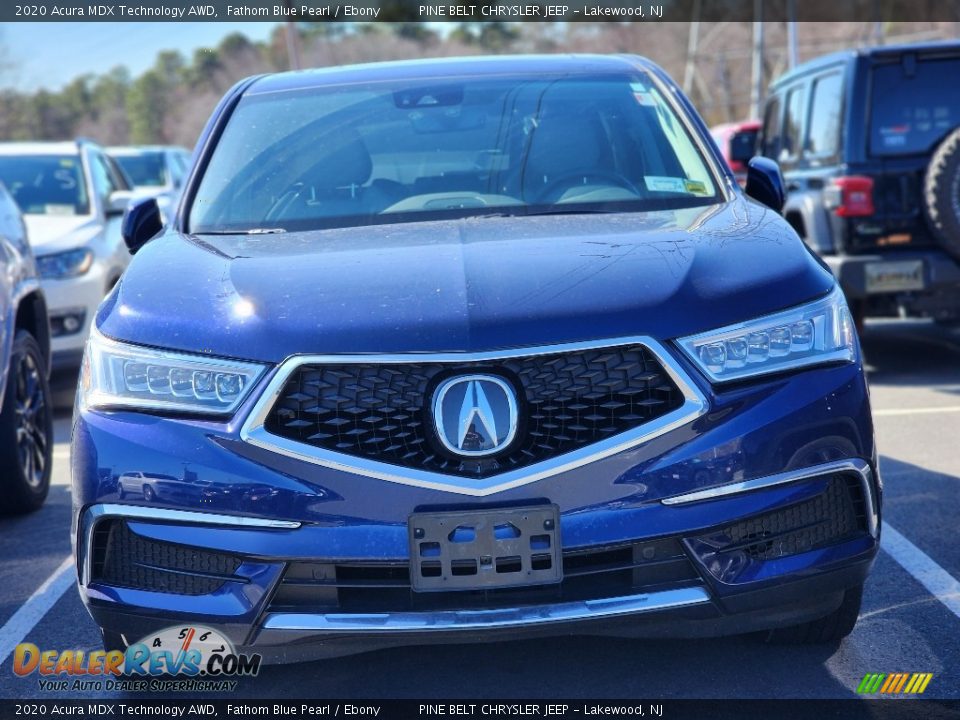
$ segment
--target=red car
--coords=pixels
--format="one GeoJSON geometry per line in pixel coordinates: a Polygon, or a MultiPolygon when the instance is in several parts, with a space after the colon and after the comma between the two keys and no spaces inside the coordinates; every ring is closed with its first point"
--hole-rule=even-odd
{"type": "Polygon", "coordinates": [[[748,161],[756,154],[757,146],[757,139],[761,124],[758,120],[722,124],[711,128],[710,132],[741,186],[745,184],[748,161]]]}

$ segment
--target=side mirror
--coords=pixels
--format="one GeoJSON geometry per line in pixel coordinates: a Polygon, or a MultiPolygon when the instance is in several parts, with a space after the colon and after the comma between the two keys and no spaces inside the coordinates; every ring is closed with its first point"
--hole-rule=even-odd
{"type": "Polygon", "coordinates": [[[785,186],[779,167],[776,162],[765,157],[757,156],[749,160],[745,191],[747,195],[777,212],[781,212],[785,202],[785,186]]]}
{"type": "Polygon", "coordinates": [[[127,208],[130,204],[134,197],[134,193],[126,190],[118,190],[110,194],[105,204],[105,214],[109,217],[123,215],[127,208]]]}
{"type": "Polygon", "coordinates": [[[129,251],[133,255],[155,236],[161,232],[163,225],[160,209],[156,199],[151,197],[142,199],[133,203],[126,209],[121,226],[121,235],[129,251]]]}

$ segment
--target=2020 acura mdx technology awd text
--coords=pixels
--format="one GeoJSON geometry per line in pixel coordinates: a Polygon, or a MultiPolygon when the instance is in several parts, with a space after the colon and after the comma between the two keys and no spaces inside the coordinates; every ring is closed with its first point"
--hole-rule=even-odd
{"type": "Polygon", "coordinates": [[[161,232],[156,202],[145,200],[127,211],[124,237],[136,257],[98,312],[85,355],[72,440],[76,544],[82,598],[112,648],[175,622],[200,622],[269,660],[286,661],[391,645],[567,633],[696,636],[767,630],[771,639],[836,642],[852,629],[878,544],[880,489],[867,392],[855,330],[836,281],[779,216],[783,184],[774,162],[756,158],[741,192],[687,99],[656,65],[637,57],[543,56],[393,63],[256,77],[240,83],[222,100],[201,137],[175,222],[161,232]],[[118,477],[164,477],[171,492],[117,493],[118,477]]]}

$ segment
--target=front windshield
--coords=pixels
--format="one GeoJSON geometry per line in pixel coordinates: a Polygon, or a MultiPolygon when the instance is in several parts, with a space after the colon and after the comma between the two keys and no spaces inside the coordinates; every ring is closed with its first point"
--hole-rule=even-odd
{"type": "Polygon", "coordinates": [[[54,215],[84,215],[89,213],[89,204],[80,156],[40,155],[0,155],[0,179],[7,187],[23,214],[54,215]]]}
{"type": "Polygon", "coordinates": [[[146,152],[134,155],[112,155],[136,187],[161,187],[167,185],[167,176],[163,154],[159,152],[146,152]]]}
{"type": "Polygon", "coordinates": [[[499,76],[411,83],[384,82],[248,95],[239,103],[215,150],[192,203],[189,224],[191,233],[279,231],[488,215],[641,210],[704,205],[718,201],[714,177],[681,121],[647,75],[636,73],[597,76],[499,76]]]}

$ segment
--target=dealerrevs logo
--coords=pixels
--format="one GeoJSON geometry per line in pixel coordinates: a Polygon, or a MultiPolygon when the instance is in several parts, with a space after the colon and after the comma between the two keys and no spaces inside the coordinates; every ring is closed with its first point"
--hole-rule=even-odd
{"type": "Polygon", "coordinates": [[[232,643],[218,632],[209,628],[191,625],[169,627],[145,637],[123,650],[85,652],[81,650],[42,650],[32,643],[21,643],[15,648],[13,668],[15,674],[23,678],[37,672],[41,690],[115,690],[134,691],[138,690],[163,691],[233,690],[237,683],[227,678],[258,675],[261,655],[237,653],[232,643]]]}

